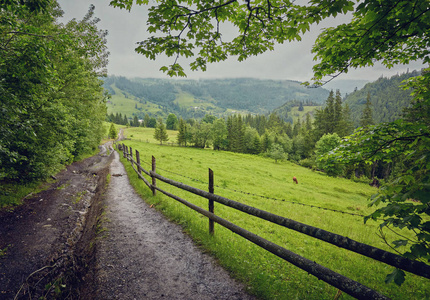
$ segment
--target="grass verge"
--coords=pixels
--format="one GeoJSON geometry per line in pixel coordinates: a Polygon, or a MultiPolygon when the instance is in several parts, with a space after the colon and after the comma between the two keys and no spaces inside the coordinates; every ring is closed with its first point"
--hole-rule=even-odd
{"type": "MultiPolygon", "coordinates": [[[[368,214],[375,209],[367,207],[367,198],[376,191],[367,184],[353,182],[343,178],[331,178],[321,173],[312,171],[288,162],[276,163],[269,159],[250,155],[189,148],[163,146],[131,140],[124,143],[140,151],[143,168],[150,169],[150,158],[153,154],[157,160],[157,173],[177,181],[202,189],[207,190],[207,169],[212,168],[215,174],[215,193],[228,198],[307,224],[318,227],[385,250],[390,250],[378,236],[378,224],[374,223],[363,224],[363,217],[339,213],[331,210],[368,214]],[[292,176],[299,178],[299,184],[292,183],[292,176]],[[317,207],[332,209],[325,210],[317,207]]],[[[208,234],[208,220],[204,217],[171,199],[159,194],[154,198],[149,189],[140,181],[128,162],[121,158],[129,175],[132,184],[147,201],[181,226],[200,245],[213,255],[234,276],[250,287],[250,292],[263,299],[333,299],[337,293],[336,289],[218,225],[215,226],[215,236],[208,234]]],[[[380,263],[279,226],[275,225],[215,203],[215,213],[220,216],[285,248],[316,262],[380,292],[394,299],[430,299],[430,281],[408,273],[406,281],[401,287],[384,283],[385,276],[392,272],[393,268],[380,263]]],[[[158,181],[158,186],[205,209],[208,205],[206,200],[158,181]]],[[[343,294],[341,299],[352,299],[347,295],[343,294]]]]}

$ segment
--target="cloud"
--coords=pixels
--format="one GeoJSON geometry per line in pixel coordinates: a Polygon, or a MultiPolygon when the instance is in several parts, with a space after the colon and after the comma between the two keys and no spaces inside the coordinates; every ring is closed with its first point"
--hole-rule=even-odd
{"type": "MultiPolygon", "coordinates": [[[[107,0],[94,0],[90,1],[84,0],[58,0],[65,13],[64,23],[72,18],[81,19],[87,11],[92,2],[96,7],[96,16],[100,18],[99,28],[108,30],[109,34],[107,38],[110,54],[108,69],[109,74],[119,75],[129,77],[147,77],[170,78],[159,70],[161,66],[172,64],[175,59],[161,56],[155,61],[150,60],[134,51],[137,42],[144,40],[149,35],[146,31],[146,7],[135,5],[130,12],[109,6],[107,0]]],[[[321,28],[337,25],[340,22],[344,22],[348,16],[334,20],[327,20],[317,27],[312,28],[311,32],[305,35],[301,42],[294,42],[277,45],[273,51],[251,58],[244,62],[238,62],[234,56],[226,61],[209,65],[206,72],[198,72],[186,71],[189,79],[210,78],[241,77],[250,77],[266,79],[285,79],[301,81],[311,80],[312,76],[313,56],[310,50],[321,28]]],[[[421,63],[417,62],[406,66],[398,66],[390,70],[377,63],[373,68],[365,68],[354,70],[350,70],[347,74],[343,74],[339,79],[363,79],[371,81],[375,80],[382,76],[388,77],[400,72],[404,72],[408,69],[419,69],[423,67],[421,63]]],[[[180,62],[185,69],[188,61],[181,58],[180,62]]]]}

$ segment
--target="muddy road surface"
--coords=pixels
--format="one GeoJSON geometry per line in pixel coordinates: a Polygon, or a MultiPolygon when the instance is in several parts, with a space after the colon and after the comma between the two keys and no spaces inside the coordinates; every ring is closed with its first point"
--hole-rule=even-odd
{"type": "Polygon", "coordinates": [[[96,288],[94,292],[98,299],[253,299],[244,292],[242,286],[230,278],[227,272],[216,264],[212,257],[203,253],[195,246],[190,238],[184,234],[179,226],[170,222],[160,213],[143,201],[134,191],[130,184],[123,165],[119,161],[118,153],[114,153],[115,157],[110,167],[112,175],[105,199],[106,222],[102,224],[107,228],[107,237],[100,239],[97,247],[96,288]]]}
{"type": "Polygon", "coordinates": [[[0,262],[0,299],[59,299],[72,299],[79,296],[80,283],[88,272],[87,264],[94,254],[94,250],[89,251],[89,245],[95,236],[92,226],[96,223],[98,216],[101,212],[101,196],[105,187],[110,163],[113,156],[108,155],[112,150],[110,144],[100,147],[100,154],[72,164],[56,175],[56,181],[50,184],[45,184],[44,191],[34,195],[27,196],[22,205],[12,210],[6,210],[0,211],[0,247],[1,251],[0,262]]]}
{"type": "Polygon", "coordinates": [[[183,232],[179,226],[170,222],[160,213],[145,203],[133,190],[117,153],[112,151],[111,145],[104,145],[98,155],[71,165],[56,175],[56,181],[48,186],[43,192],[27,197],[23,205],[11,211],[0,211],[0,299],[78,299],[255,299],[246,293],[244,287],[230,278],[227,272],[216,264],[215,260],[207,254],[203,254],[183,232]]]}

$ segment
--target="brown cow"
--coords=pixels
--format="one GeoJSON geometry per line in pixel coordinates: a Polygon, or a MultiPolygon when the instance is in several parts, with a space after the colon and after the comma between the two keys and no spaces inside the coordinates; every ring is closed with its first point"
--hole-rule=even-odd
{"type": "Polygon", "coordinates": [[[298,181],[296,177],[294,175],[293,179],[293,183],[294,181],[297,185],[298,183],[298,181]]]}

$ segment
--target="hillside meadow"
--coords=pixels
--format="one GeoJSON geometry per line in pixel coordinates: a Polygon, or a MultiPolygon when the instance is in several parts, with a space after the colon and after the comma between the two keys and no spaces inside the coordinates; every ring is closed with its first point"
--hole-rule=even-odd
{"type": "MultiPolygon", "coordinates": [[[[121,142],[140,152],[143,167],[149,170],[152,156],[156,157],[157,173],[172,179],[204,190],[208,189],[208,168],[214,171],[215,194],[288,218],[345,236],[357,241],[390,251],[388,247],[379,236],[378,223],[371,221],[364,225],[363,217],[345,213],[367,215],[375,209],[367,207],[368,199],[377,190],[366,183],[360,183],[341,178],[331,178],[322,173],[313,171],[286,161],[277,163],[273,160],[259,156],[158,144],[153,139],[153,129],[141,128],[128,128],[125,136],[132,139],[121,142]],[[299,184],[293,183],[292,176],[297,176],[299,184]]],[[[129,163],[122,158],[132,183],[145,200],[181,226],[204,250],[210,253],[235,277],[249,286],[250,292],[262,299],[333,299],[337,293],[336,289],[215,223],[215,236],[208,234],[208,219],[172,199],[159,193],[155,197],[134,172],[129,163]]],[[[394,284],[385,284],[384,279],[394,268],[310,237],[215,203],[215,214],[281,246],[378,291],[393,299],[430,299],[430,285],[428,280],[408,273],[404,284],[400,287],[394,284]]],[[[157,186],[207,210],[208,200],[157,181],[157,186]]],[[[169,132],[170,140],[176,142],[175,132],[169,132]]],[[[352,299],[349,295],[343,294],[340,299],[352,299]]],[[[394,238],[390,232],[385,232],[389,240],[394,238]]]]}

